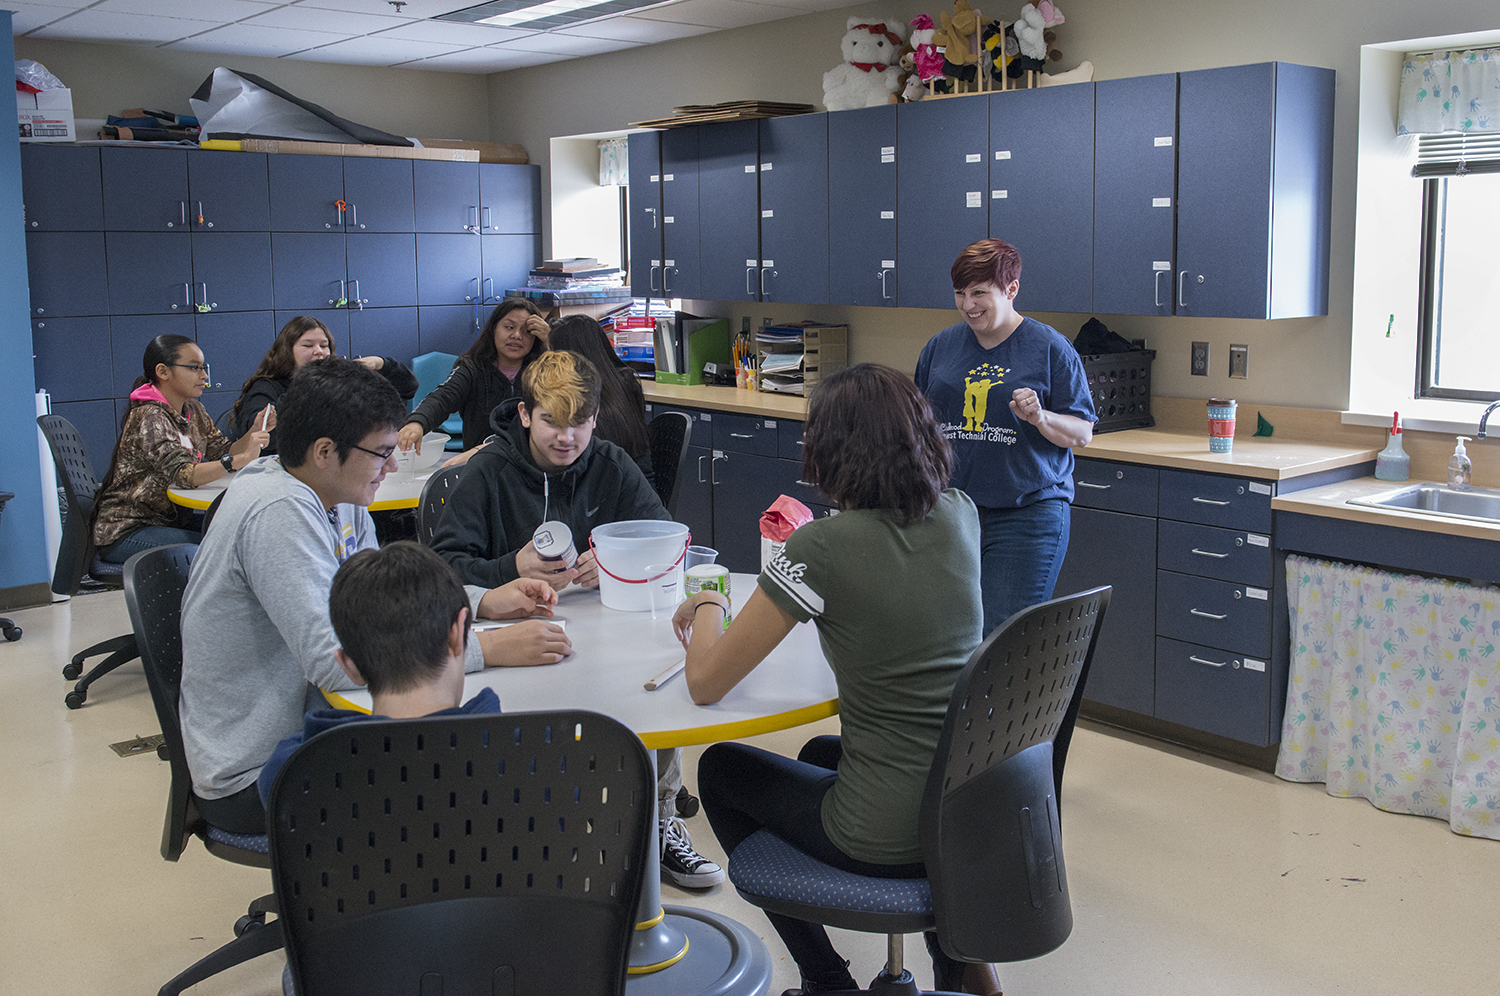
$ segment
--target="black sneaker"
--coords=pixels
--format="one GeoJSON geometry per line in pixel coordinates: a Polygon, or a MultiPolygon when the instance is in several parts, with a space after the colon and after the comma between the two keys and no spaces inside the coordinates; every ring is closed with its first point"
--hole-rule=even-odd
{"type": "Polygon", "coordinates": [[[674,817],[662,821],[659,826],[661,838],[661,873],[663,878],[680,887],[689,888],[706,888],[722,883],[725,879],[725,872],[715,863],[701,856],[694,850],[685,824],[682,819],[674,817]]]}

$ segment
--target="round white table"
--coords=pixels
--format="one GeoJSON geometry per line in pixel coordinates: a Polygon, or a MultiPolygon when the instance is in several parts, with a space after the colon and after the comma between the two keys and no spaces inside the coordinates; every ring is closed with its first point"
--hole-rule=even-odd
{"type": "MultiPolygon", "coordinates": [[[[369,507],[370,512],[418,507],[423,486],[436,468],[431,468],[414,474],[402,471],[388,474],[379,487],[375,499],[369,507]]],[[[212,501],[227,489],[236,475],[231,473],[196,489],[169,488],[169,497],[174,504],[201,510],[208,508],[212,501]]]]}
{"type": "MultiPolygon", "coordinates": [[[[488,669],[465,676],[465,701],[485,686],[494,690],[506,712],[576,707],[607,714],[633,729],[648,748],[658,749],[729,740],[789,728],[837,714],[837,687],[812,624],[796,625],[779,646],[719,703],[705,707],[692,703],[683,674],[648,693],[643,684],[684,657],[667,612],[619,612],[602,606],[597,590],[572,588],[561,594],[555,614],[565,625],[575,653],[554,666],[488,669]]],[[[761,994],[770,982],[770,956],[757,935],[735,920],[693,908],[661,905],[659,876],[648,873],[642,895],[627,990],[634,996],[662,994],[761,994]]],[[[368,712],[372,697],[362,690],[323,693],[331,704],[368,712]]],[[[734,574],[730,585],[736,607],[756,587],[755,575],[734,574]]]]}

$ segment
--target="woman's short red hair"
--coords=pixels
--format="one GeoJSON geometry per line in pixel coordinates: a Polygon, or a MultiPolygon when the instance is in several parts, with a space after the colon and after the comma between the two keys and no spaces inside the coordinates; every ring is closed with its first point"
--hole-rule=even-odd
{"type": "Polygon", "coordinates": [[[971,244],[960,253],[952,266],[951,273],[954,290],[961,290],[972,285],[992,282],[998,288],[1003,290],[1020,277],[1022,266],[1020,254],[1013,246],[999,239],[984,239],[971,244]]]}

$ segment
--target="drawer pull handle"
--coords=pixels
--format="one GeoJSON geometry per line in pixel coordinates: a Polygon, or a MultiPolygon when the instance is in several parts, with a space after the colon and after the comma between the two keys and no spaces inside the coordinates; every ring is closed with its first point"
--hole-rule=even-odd
{"type": "Polygon", "coordinates": [[[1217,506],[1229,506],[1231,502],[1225,501],[1211,500],[1195,496],[1192,500],[1193,502],[1207,504],[1217,506]]]}
{"type": "Polygon", "coordinates": [[[1079,487],[1103,490],[1110,489],[1113,485],[1102,485],[1084,481],[1077,481],[1076,484],[1079,487]]]}
{"type": "Polygon", "coordinates": [[[742,434],[731,432],[730,434],[732,438],[743,439],[748,439],[755,438],[750,434],[742,434]]]}
{"type": "Polygon", "coordinates": [[[1195,608],[1191,608],[1190,613],[1196,616],[1218,620],[1223,620],[1227,618],[1227,614],[1215,614],[1202,611],[1195,608]]]}
{"type": "Polygon", "coordinates": [[[1192,548],[1191,553],[1217,559],[1227,558],[1230,554],[1226,553],[1222,553],[1207,551],[1196,548],[1192,548]]]}
{"type": "Polygon", "coordinates": [[[798,485],[806,487],[814,488],[817,486],[810,482],[803,480],[799,479],[794,482],[798,485]]]}
{"type": "Polygon", "coordinates": [[[1226,662],[1215,662],[1190,655],[1189,659],[1194,662],[1218,668],[1226,667],[1226,662]]]}

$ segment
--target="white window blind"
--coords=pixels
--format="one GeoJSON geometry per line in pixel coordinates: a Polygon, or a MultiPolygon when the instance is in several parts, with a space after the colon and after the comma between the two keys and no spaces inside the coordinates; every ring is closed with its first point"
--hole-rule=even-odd
{"type": "Polygon", "coordinates": [[[1417,161],[1411,172],[1414,177],[1423,178],[1500,172],[1500,133],[1441,133],[1421,135],[1418,139],[1417,161]]]}

